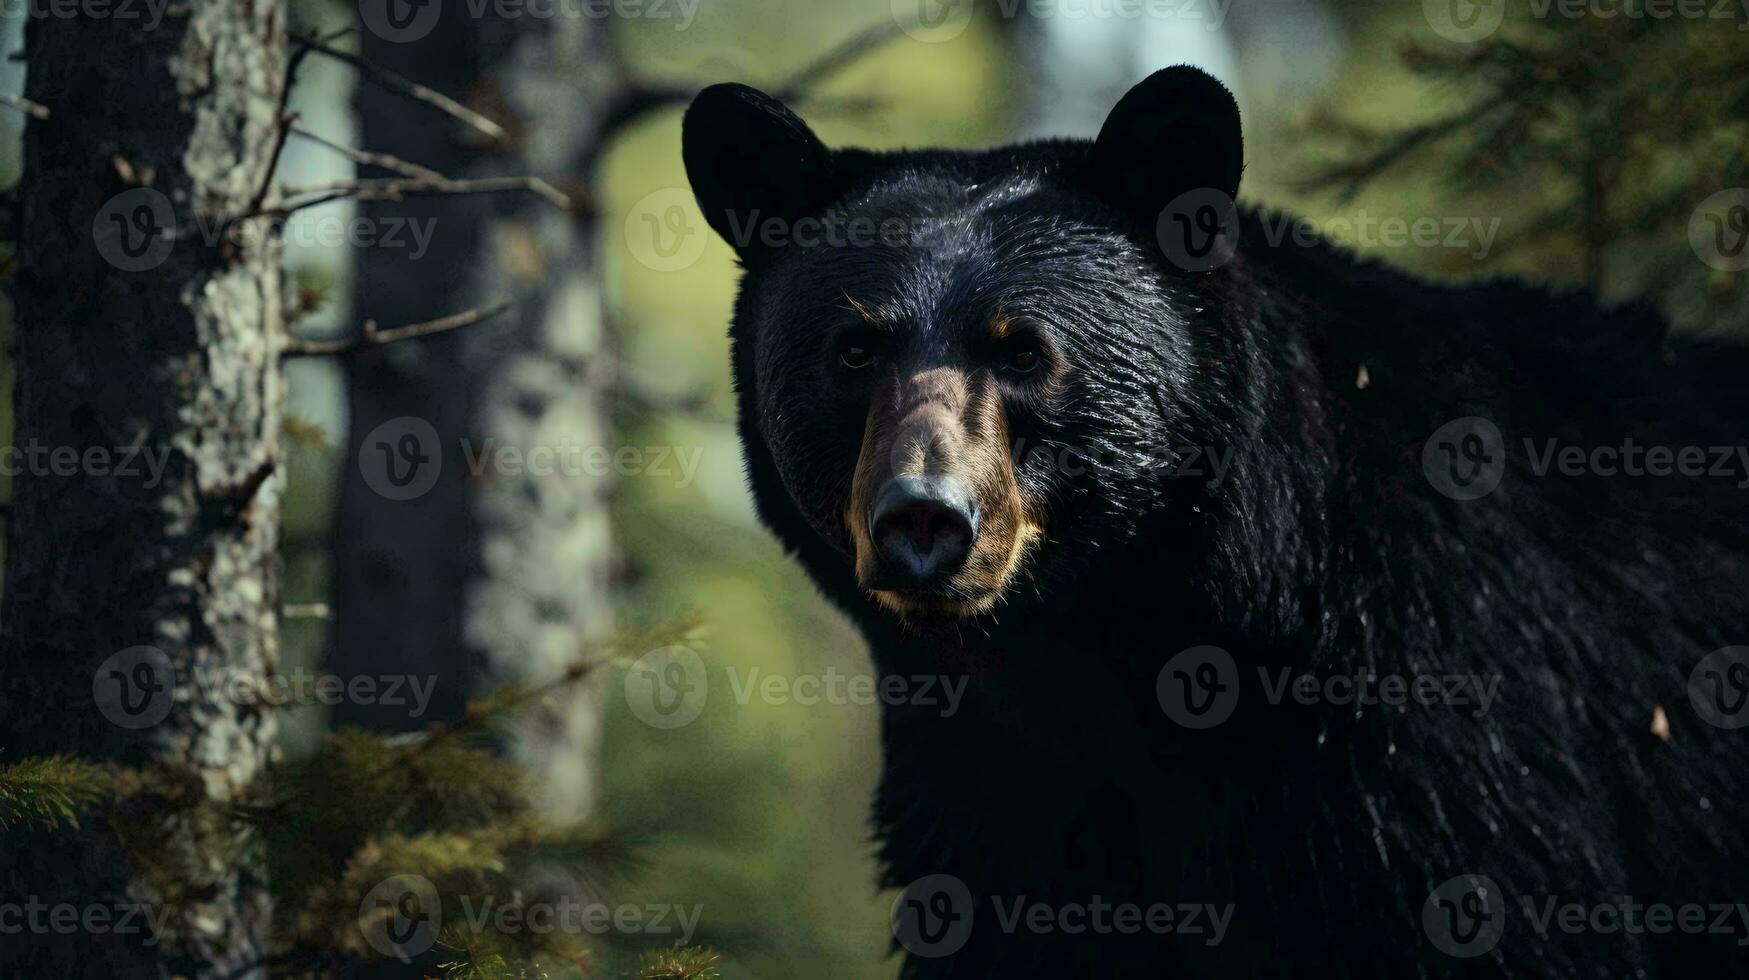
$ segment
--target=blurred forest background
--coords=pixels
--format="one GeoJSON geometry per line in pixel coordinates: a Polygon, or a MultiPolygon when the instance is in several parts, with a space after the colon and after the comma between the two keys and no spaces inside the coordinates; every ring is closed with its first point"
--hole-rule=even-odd
{"type": "MultiPolygon", "coordinates": [[[[821,78],[795,106],[829,145],[974,147],[1050,135],[1091,136],[1121,91],[1157,67],[1188,62],[1207,68],[1235,89],[1245,118],[1245,202],[1293,212],[1389,263],[1448,280],[1510,274],[1596,292],[1610,302],[1646,296],[1694,331],[1727,331],[1746,323],[1742,270],[1693,239],[1703,202],[1745,183],[1749,26],[1740,21],[1533,17],[1509,3],[1506,25],[1474,41],[1435,29],[1440,3],[1282,0],[1165,3],[1169,18],[1003,14],[1000,3],[925,4],[942,26],[919,26],[906,3],[702,1],[693,14],[605,17],[598,26],[639,77],[689,84],[737,79],[770,90],[814,59],[870,29],[906,25],[821,78]],[[1453,247],[1382,242],[1366,222],[1427,217],[1498,229],[1453,247]]],[[[601,432],[584,432],[584,443],[673,449],[698,468],[623,476],[605,503],[614,561],[602,580],[539,582],[542,594],[611,590],[612,620],[623,627],[697,618],[696,647],[711,681],[700,717],[677,728],[648,725],[629,704],[623,668],[592,689],[604,715],[601,734],[530,749],[550,774],[577,745],[600,758],[580,795],[622,833],[645,840],[646,867],[616,892],[615,900],[703,906],[698,942],[722,951],[725,977],[890,977],[888,904],[876,888],[866,817],[878,767],[878,704],[788,704],[734,696],[750,676],[867,675],[862,643],[756,524],[742,478],[724,336],[736,277],[733,256],[698,216],[680,163],[680,104],[641,116],[605,146],[594,194],[603,343],[618,353],[601,432]]],[[[418,556],[448,533],[416,516],[375,533],[340,504],[359,463],[347,453],[357,377],[337,357],[290,361],[283,595],[286,606],[343,605],[335,542],[391,530],[418,556]]],[[[450,273],[410,252],[302,242],[294,225],[355,206],[344,201],[290,219],[286,265],[312,308],[296,325],[303,336],[346,336],[361,319],[353,297],[378,290],[421,295],[450,273]]],[[[358,131],[359,73],[333,58],[305,62],[291,105],[303,127],[344,144],[421,159],[415,148],[374,145],[358,131]]],[[[464,368],[502,325],[492,321],[404,344],[392,356],[464,368]]],[[[284,625],[284,666],[336,667],[335,628],[318,610],[284,625]]],[[[328,0],[296,0],[292,29],[357,51],[357,6],[328,0]]],[[[352,176],[353,163],[309,140],[291,141],[279,179],[305,185],[352,176]]],[[[313,753],[337,718],[318,705],[285,714],[279,740],[288,759],[313,753]]],[[[547,78],[545,112],[559,119],[599,80],[585,57],[574,74],[547,78]]],[[[0,120],[0,182],[17,180],[22,117],[0,120]]],[[[606,952],[608,976],[630,970],[640,938],[606,952]]],[[[455,127],[452,121],[408,105],[409,129],[455,127]]],[[[373,397],[386,417],[416,414],[379,388],[373,397]]],[[[21,92],[21,64],[0,68],[4,91],[21,92]]],[[[456,631],[451,610],[431,609],[429,628],[456,631]]],[[[409,556],[412,576],[441,574],[442,567],[409,556]]],[[[20,45],[21,17],[5,18],[9,49],[20,45]]],[[[441,254],[448,225],[438,220],[431,254],[441,254]]],[[[444,80],[408,73],[442,91],[444,80]]]]}

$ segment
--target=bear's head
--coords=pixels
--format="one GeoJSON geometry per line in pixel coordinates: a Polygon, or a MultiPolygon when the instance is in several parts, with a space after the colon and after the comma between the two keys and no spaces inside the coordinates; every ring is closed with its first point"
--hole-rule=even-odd
{"type": "Polygon", "coordinates": [[[1209,426],[1218,426],[1206,365],[1219,322],[1191,272],[1162,253],[1156,227],[1169,203],[1200,195],[1232,203],[1243,158],[1237,107],[1224,86],[1200,71],[1182,67],[1160,71],[1132,89],[1113,109],[1095,142],[1059,141],[978,152],[829,150],[783,103],[744,85],[715,85],[697,96],[684,121],[684,163],[705,219],[737,251],[745,271],[732,329],[740,425],[760,514],[831,595],[861,597],[908,624],[939,623],[1025,605],[1143,544],[1149,526],[1174,509],[1191,515],[1206,487],[1170,479],[1187,449],[1210,445],[1209,426]]]}

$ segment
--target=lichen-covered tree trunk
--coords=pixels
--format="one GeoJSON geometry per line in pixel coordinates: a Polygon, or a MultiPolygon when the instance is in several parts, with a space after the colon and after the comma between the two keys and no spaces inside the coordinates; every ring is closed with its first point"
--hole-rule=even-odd
{"type": "Polygon", "coordinates": [[[224,815],[267,764],[273,719],[242,692],[276,667],[283,340],[279,248],[262,219],[245,220],[272,164],[286,51],[281,3],[193,0],[169,6],[155,24],[105,8],[102,16],[32,16],[26,32],[27,96],[50,111],[25,130],[15,298],[17,344],[13,481],[0,626],[0,759],[62,752],[113,760],[151,772],[153,791],[132,803],[140,829],[121,838],[104,822],[73,832],[0,831],[0,899],[49,909],[0,942],[0,976],[257,977],[270,905],[246,836],[224,815]]]}
{"type": "MultiPolygon", "coordinates": [[[[466,700],[507,681],[554,678],[609,627],[607,592],[612,557],[607,498],[611,476],[561,462],[554,471],[526,465],[531,456],[606,445],[611,437],[603,396],[612,358],[602,321],[600,282],[587,207],[566,214],[532,193],[369,203],[365,216],[433,220],[430,249],[419,259],[386,248],[361,251],[355,264],[354,315],[386,326],[423,321],[510,297],[521,301],[510,314],[464,330],[359,355],[349,361],[350,438],[334,540],[332,671],[343,677],[390,673],[437,677],[431,712],[415,719],[401,706],[342,704],[335,721],[406,730],[459,715],[466,700]],[[433,480],[418,494],[379,493],[383,449],[416,426],[422,434],[433,480]]],[[[366,59],[460,98],[504,124],[510,135],[494,144],[402,97],[361,83],[357,98],[362,144],[461,178],[533,174],[566,186],[602,98],[605,42],[593,18],[474,17],[459,4],[446,8],[425,37],[396,41],[362,31],[366,59]]],[[[554,818],[581,817],[593,806],[600,711],[591,690],[564,691],[532,712],[512,747],[532,769],[543,807],[554,818]]]]}

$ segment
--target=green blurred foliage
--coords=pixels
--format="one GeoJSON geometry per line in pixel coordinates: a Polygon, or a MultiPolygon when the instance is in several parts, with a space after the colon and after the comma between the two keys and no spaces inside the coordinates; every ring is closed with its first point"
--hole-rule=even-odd
{"type": "MultiPolygon", "coordinates": [[[[744,487],[728,382],[726,327],[736,277],[732,252],[711,236],[699,261],[679,271],[658,271],[637,262],[627,244],[637,201],[666,189],[684,190],[677,109],[652,116],[624,134],[604,162],[601,231],[611,325],[637,390],[678,397],[704,391],[703,408],[682,413],[630,402],[615,409],[622,444],[702,451],[698,477],[687,485],[645,477],[626,480],[617,502],[619,545],[634,572],[620,614],[629,623],[658,623],[691,613],[708,626],[699,649],[709,667],[708,703],[697,721],[674,730],[649,727],[628,710],[617,670],[606,686],[605,819],[623,834],[650,841],[643,870],[615,899],[704,906],[699,943],[724,952],[710,968],[725,977],[892,977],[887,897],[876,889],[867,815],[879,762],[876,705],[775,703],[734,696],[750,675],[866,674],[863,643],[756,524],[744,487]]],[[[1489,82],[1466,72],[1431,70],[1439,58],[1475,58],[1478,48],[1455,50],[1430,33],[1419,3],[1333,5],[1343,45],[1337,78],[1326,99],[1278,101],[1268,86],[1240,87],[1246,113],[1248,201],[1292,210],[1320,226],[1355,214],[1500,217],[1502,250],[1482,262],[1462,251],[1360,245],[1385,261],[1431,275],[1461,279],[1501,272],[1572,284],[1580,280],[1566,174],[1556,156],[1565,125],[1590,118],[1584,90],[1572,90],[1526,138],[1497,143],[1496,171],[1454,168],[1467,145],[1428,147],[1344,197],[1312,180],[1399,132],[1461,112],[1489,82]],[[1434,60],[1404,60],[1408,43],[1430,46],[1434,60]]],[[[1630,46],[1616,33],[1633,27],[1564,22],[1508,26],[1499,45],[1555,43],[1595,49],[1657,83],[1639,87],[1640,115],[1610,119],[1613,145],[1644,168],[1625,176],[1643,207],[1623,211],[1609,258],[1619,283],[1608,295],[1672,291],[1663,269],[1683,270],[1690,288],[1742,297],[1739,278],[1725,283],[1693,259],[1681,228],[1696,201],[1669,196],[1744,184],[1743,106],[1701,104],[1673,86],[1694,60],[1668,33],[1630,46]],[[1663,129],[1636,133],[1634,120],[1662,118],[1663,129]],[[1669,214],[1644,210],[1664,198],[1669,214]]],[[[924,44],[900,37],[829,79],[799,110],[830,145],[976,147],[1007,139],[1023,80],[1001,25],[980,19],[951,42],[924,44]]],[[[888,5],[831,0],[815,4],[706,3],[686,32],[658,19],[614,24],[630,62],[650,78],[775,84],[819,53],[887,17],[888,5]]],[[[287,449],[285,600],[304,604],[326,595],[326,549],[342,443],[315,422],[295,431],[287,449]]],[[[286,624],[287,664],[319,663],[325,624],[300,619],[286,624]]],[[[286,750],[295,759],[325,750],[321,716],[302,714],[287,721],[286,750]]],[[[650,948],[605,951],[610,976],[664,968],[681,975],[701,964],[654,962],[650,948]]],[[[352,15],[343,3],[299,3],[301,21],[326,29],[352,15]]],[[[9,117],[0,145],[0,181],[15,182],[19,120],[9,117]]],[[[10,357],[0,360],[0,443],[11,439],[10,357]]],[[[1722,308],[1710,300],[1690,320],[1742,324],[1742,305],[1722,308]]],[[[301,274],[330,307],[345,289],[317,270],[301,274]]],[[[321,367],[299,363],[290,377],[293,387],[317,384],[321,367]]],[[[1270,55],[1239,49],[1241,84],[1270,55]]],[[[1717,29],[1704,43],[1745,46],[1728,25],[1717,29]]],[[[10,308],[0,312],[0,335],[11,349],[10,308]]],[[[59,813],[52,800],[18,812],[59,813]]],[[[687,222],[704,234],[703,219],[688,206],[687,222]]]]}

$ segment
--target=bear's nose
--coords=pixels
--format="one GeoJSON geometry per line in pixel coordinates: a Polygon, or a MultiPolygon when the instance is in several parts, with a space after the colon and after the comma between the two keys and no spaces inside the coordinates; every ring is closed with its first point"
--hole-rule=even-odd
{"type": "Polygon", "coordinates": [[[879,491],[870,512],[870,532],[881,565],[877,588],[912,588],[937,589],[964,564],[977,529],[977,504],[963,481],[947,476],[903,476],[890,479],[879,491]]]}

